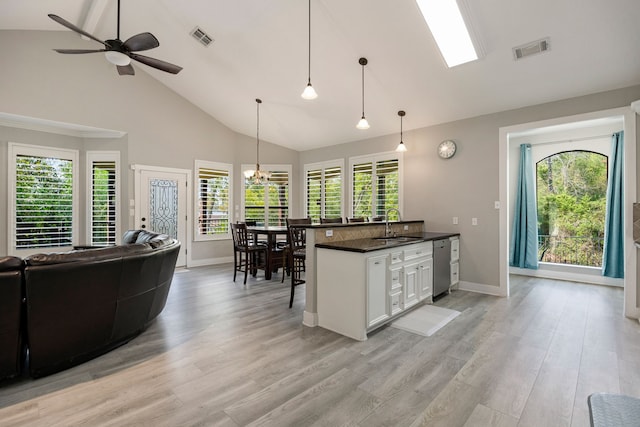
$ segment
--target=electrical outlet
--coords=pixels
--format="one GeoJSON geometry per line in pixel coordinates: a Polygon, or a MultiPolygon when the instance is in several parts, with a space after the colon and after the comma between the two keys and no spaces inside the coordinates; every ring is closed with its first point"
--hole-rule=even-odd
{"type": "Polygon", "coordinates": [[[496,209],[500,209],[500,202],[498,201],[494,201],[494,208],[496,209]]]}
{"type": "Polygon", "coordinates": [[[331,229],[327,229],[325,232],[325,236],[328,237],[332,237],[333,235],[333,230],[331,229]]]}
{"type": "Polygon", "coordinates": [[[452,219],[452,223],[455,225],[458,225],[459,221],[459,218],[456,216],[455,215],[452,219]]]}
{"type": "Polygon", "coordinates": [[[473,226],[477,226],[478,224],[478,219],[476,218],[472,218],[472,224],[473,226]]]}
{"type": "Polygon", "coordinates": [[[404,225],[403,227],[404,231],[408,231],[409,227],[408,225],[404,225]]]}

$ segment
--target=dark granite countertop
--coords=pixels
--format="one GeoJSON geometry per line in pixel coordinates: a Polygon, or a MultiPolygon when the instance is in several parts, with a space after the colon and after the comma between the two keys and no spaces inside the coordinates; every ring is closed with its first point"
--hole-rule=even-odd
{"type": "MultiPolygon", "coordinates": [[[[314,228],[322,229],[326,228],[355,227],[359,227],[375,225],[385,225],[385,221],[374,221],[372,222],[348,223],[333,223],[321,224],[317,223],[311,224],[292,224],[291,227],[302,228],[314,228]]],[[[390,224],[400,224],[421,223],[425,222],[422,220],[405,220],[397,221],[393,220],[395,221],[390,221],[390,224]]]]}
{"type": "Polygon", "coordinates": [[[386,240],[379,238],[366,238],[333,242],[317,243],[314,247],[321,248],[363,253],[407,245],[423,242],[442,239],[460,235],[459,233],[443,232],[420,232],[418,233],[410,233],[402,234],[397,237],[406,237],[406,239],[394,240],[395,239],[386,240]]]}

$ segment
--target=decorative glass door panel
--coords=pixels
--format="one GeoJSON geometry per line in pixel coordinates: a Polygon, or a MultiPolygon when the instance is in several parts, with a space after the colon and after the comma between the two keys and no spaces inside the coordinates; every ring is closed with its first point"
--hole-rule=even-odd
{"type": "Polygon", "coordinates": [[[156,179],[154,178],[149,180],[149,221],[148,219],[149,228],[155,232],[165,234],[177,239],[178,219],[178,183],[176,180],[156,179]]]}

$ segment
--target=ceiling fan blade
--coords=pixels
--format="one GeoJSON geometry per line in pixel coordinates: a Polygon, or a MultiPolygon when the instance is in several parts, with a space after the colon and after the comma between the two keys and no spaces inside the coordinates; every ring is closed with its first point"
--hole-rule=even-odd
{"type": "Polygon", "coordinates": [[[104,45],[108,47],[105,42],[99,39],[87,32],[78,27],[62,18],[54,14],[47,14],[51,19],[64,26],[78,33],[87,37],[104,45]]]}
{"type": "Polygon", "coordinates": [[[144,64],[160,70],[174,74],[179,73],[182,69],[182,67],[173,64],[157,59],[133,53],[128,56],[144,64]]]}
{"type": "Polygon", "coordinates": [[[124,42],[123,46],[131,52],[143,51],[155,48],[159,46],[159,41],[150,32],[145,32],[133,36],[128,39],[124,42]]]}
{"type": "Polygon", "coordinates": [[[108,50],[104,49],[91,50],[83,49],[52,49],[55,51],[59,53],[66,54],[79,54],[94,53],[105,52],[108,50]]]}
{"type": "Polygon", "coordinates": [[[121,75],[135,75],[135,73],[134,69],[131,64],[129,64],[125,66],[117,66],[118,74],[121,75]]]}

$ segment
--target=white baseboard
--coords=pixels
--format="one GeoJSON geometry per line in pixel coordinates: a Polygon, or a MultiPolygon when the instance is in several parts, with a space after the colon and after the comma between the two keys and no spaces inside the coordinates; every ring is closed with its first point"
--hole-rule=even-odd
{"type": "Polygon", "coordinates": [[[233,263],[233,257],[223,257],[221,258],[214,258],[194,260],[189,260],[188,267],[198,267],[202,266],[215,265],[229,263],[233,263]]]}
{"type": "Polygon", "coordinates": [[[477,283],[465,281],[460,281],[458,285],[458,289],[468,291],[485,294],[496,296],[506,296],[501,293],[500,287],[477,283]]]}
{"type": "Polygon", "coordinates": [[[318,313],[315,313],[309,312],[305,310],[303,313],[303,325],[310,327],[314,327],[318,326],[318,313]]]}

